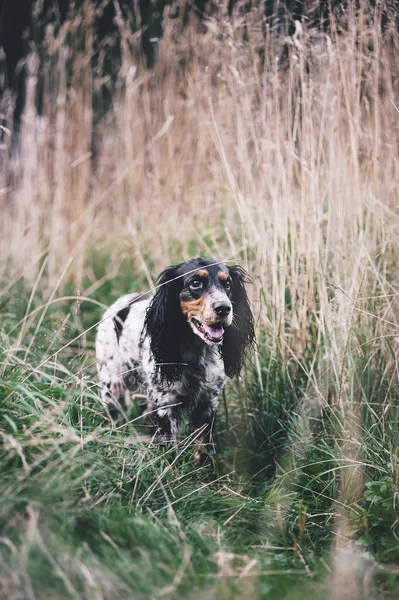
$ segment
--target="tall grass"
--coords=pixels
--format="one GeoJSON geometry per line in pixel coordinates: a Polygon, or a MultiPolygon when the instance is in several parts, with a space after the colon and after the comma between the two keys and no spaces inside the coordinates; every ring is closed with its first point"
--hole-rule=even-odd
{"type": "Polygon", "coordinates": [[[397,133],[399,99],[397,95],[399,36],[392,16],[382,26],[383,4],[372,8],[365,2],[331,18],[329,33],[298,23],[294,37],[279,38],[271,28],[263,35],[259,11],[220,20],[207,19],[200,30],[195,18],[184,27],[179,17],[165,17],[159,60],[152,72],[143,70],[136,53],[137,39],[117,16],[123,55],[108,83],[101,81],[94,58],[89,6],[57,31],[49,29],[44,47],[27,58],[27,97],[18,147],[2,149],[0,245],[3,287],[0,297],[2,309],[1,458],[3,470],[1,522],[4,527],[1,586],[10,597],[47,597],[54,585],[56,597],[112,598],[151,594],[188,596],[193,593],[275,597],[303,592],[292,583],[304,577],[306,589],[340,598],[368,597],[391,586],[391,571],[375,561],[398,560],[396,536],[398,355],[397,267],[399,166],[397,133]],[[96,394],[92,327],[101,317],[102,307],[125,291],[150,288],[158,272],[170,263],[201,254],[243,264],[254,277],[250,292],[258,330],[258,350],[240,382],[231,384],[221,405],[216,437],[220,451],[215,470],[193,471],[187,440],[182,442],[181,466],[141,442],[137,409],[132,408],[133,423],[113,429],[100,410],[96,394]],[[113,102],[101,117],[100,96],[105,86],[113,102]],[[40,116],[34,102],[40,86],[44,101],[40,116]]]}

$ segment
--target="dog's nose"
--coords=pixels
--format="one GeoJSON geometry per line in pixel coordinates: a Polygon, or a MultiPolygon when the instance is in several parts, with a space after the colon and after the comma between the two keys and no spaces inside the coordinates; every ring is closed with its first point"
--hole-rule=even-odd
{"type": "Polygon", "coordinates": [[[219,317],[223,318],[227,316],[231,311],[231,305],[224,303],[218,303],[213,306],[215,312],[219,317]]]}

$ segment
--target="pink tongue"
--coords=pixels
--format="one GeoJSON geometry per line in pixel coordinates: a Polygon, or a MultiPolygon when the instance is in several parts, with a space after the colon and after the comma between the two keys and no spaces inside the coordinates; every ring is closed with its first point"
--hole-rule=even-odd
{"type": "Polygon", "coordinates": [[[202,323],[202,325],[204,329],[211,338],[215,340],[219,340],[223,335],[224,331],[222,327],[215,328],[209,326],[204,323],[202,323]]]}

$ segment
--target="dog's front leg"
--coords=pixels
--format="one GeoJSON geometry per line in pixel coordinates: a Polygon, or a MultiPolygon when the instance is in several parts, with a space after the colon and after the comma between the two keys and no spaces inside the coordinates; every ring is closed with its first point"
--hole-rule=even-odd
{"type": "Polygon", "coordinates": [[[194,457],[194,464],[199,465],[203,463],[209,452],[213,449],[212,430],[216,414],[216,410],[218,405],[217,398],[213,398],[198,402],[191,413],[191,423],[196,435],[194,443],[196,447],[194,457]]]}
{"type": "Polygon", "coordinates": [[[151,407],[151,411],[153,415],[152,419],[156,429],[154,439],[155,443],[168,448],[175,446],[177,442],[177,438],[179,419],[179,406],[176,405],[176,396],[165,392],[160,392],[156,394],[152,392],[149,395],[148,403],[151,407]]]}

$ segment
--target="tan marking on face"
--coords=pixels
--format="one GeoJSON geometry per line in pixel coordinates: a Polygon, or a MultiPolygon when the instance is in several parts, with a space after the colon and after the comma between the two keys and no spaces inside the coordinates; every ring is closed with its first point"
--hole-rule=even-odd
{"type": "Polygon", "coordinates": [[[186,317],[189,322],[193,317],[198,319],[203,322],[210,325],[216,321],[216,315],[213,310],[211,300],[208,295],[204,295],[199,298],[186,301],[181,301],[180,304],[182,312],[186,317]]]}
{"type": "Polygon", "coordinates": [[[225,273],[221,271],[219,273],[218,271],[218,276],[220,280],[225,281],[228,279],[228,275],[225,273]]]}
{"type": "Polygon", "coordinates": [[[180,303],[183,314],[187,316],[188,319],[191,319],[193,317],[198,316],[202,314],[204,310],[204,295],[199,298],[186,301],[181,301],[180,303]]]}
{"type": "Polygon", "coordinates": [[[208,277],[209,275],[208,271],[205,269],[197,271],[196,275],[200,277],[208,277]]]}

